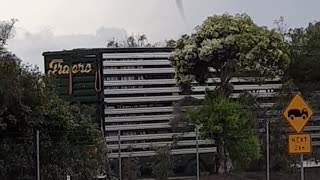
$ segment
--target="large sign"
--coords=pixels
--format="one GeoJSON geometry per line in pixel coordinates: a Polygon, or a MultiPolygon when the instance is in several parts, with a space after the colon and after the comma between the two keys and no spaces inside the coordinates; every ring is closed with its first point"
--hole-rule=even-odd
{"type": "Polygon", "coordinates": [[[300,133],[303,129],[312,116],[313,114],[313,112],[309,105],[308,105],[300,94],[296,94],[291,100],[287,107],[285,109],[283,113],[284,118],[285,118],[294,130],[298,133],[300,133]]]}
{"type": "Polygon", "coordinates": [[[89,63],[85,64],[81,63],[69,65],[65,64],[64,63],[63,59],[52,59],[49,63],[48,68],[48,72],[46,73],[51,74],[66,75],[72,73],[72,74],[81,73],[89,73],[93,70],[92,66],[93,65],[89,63]]]}
{"type": "Polygon", "coordinates": [[[288,150],[289,154],[294,154],[292,155],[299,154],[307,154],[311,153],[311,147],[312,149],[311,142],[311,135],[309,134],[294,134],[292,135],[288,135],[288,150]]]}

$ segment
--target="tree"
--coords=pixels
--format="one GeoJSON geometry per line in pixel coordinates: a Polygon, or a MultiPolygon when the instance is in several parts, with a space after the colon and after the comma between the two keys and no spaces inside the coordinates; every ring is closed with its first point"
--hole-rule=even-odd
{"type": "Polygon", "coordinates": [[[35,172],[34,159],[35,150],[34,141],[34,134],[35,130],[40,130],[40,144],[41,174],[43,179],[66,179],[66,175],[68,174],[75,179],[90,179],[97,175],[104,173],[106,158],[105,143],[102,134],[95,125],[91,123],[90,118],[86,115],[82,114],[79,107],[60,100],[55,93],[55,86],[49,78],[41,74],[37,68],[23,65],[20,59],[4,49],[0,53],[0,130],[0,179],[11,180],[30,177],[34,177],[35,172]]]}
{"type": "Polygon", "coordinates": [[[154,47],[175,47],[175,40],[171,39],[164,42],[157,42],[152,44],[148,42],[148,39],[146,35],[144,34],[140,35],[136,35],[132,34],[131,36],[127,37],[125,41],[121,42],[117,41],[115,38],[107,43],[107,47],[116,48],[131,48],[154,47]]]}
{"type": "Polygon", "coordinates": [[[292,61],[289,68],[288,76],[293,79],[294,83],[299,87],[299,90],[309,94],[316,90],[320,90],[320,84],[319,82],[320,78],[320,74],[318,70],[320,67],[320,63],[319,59],[320,55],[319,51],[320,45],[320,22],[315,22],[310,24],[305,28],[300,28],[290,29],[289,33],[290,43],[291,57],[292,61]]]}
{"type": "Polygon", "coordinates": [[[288,130],[288,123],[284,121],[282,113],[285,106],[286,107],[292,97],[292,92],[296,92],[297,89],[292,80],[285,80],[280,91],[277,95],[275,104],[272,108],[272,115],[266,116],[266,118],[269,118],[270,126],[270,154],[273,154],[270,158],[270,168],[275,171],[287,170],[289,167],[290,156],[288,154],[288,147],[286,134],[288,130]]]}
{"type": "Polygon", "coordinates": [[[174,168],[173,163],[173,162],[170,150],[170,146],[163,146],[165,147],[158,148],[156,151],[156,155],[152,165],[152,173],[155,177],[156,180],[168,180],[169,177],[174,175],[173,168],[174,168]]]}
{"type": "MultiPolygon", "coordinates": [[[[131,153],[128,158],[124,158],[122,164],[123,168],[122,169],[122,176],[124,180],[137,180],[139,177],[141,173],[140,170],[139,159],[136,157],[132,157],[131,153]]],[[[132,148],[131,146],[127,148],[128,152],[132,152],[132,148]]]]}
{"type": "Polygon", "coordinates": [[[286,38],[288,34],[288,26],[285,22],[285,20],[283,16],[279,16],[281,17],[279,19],[274,21],[274,23],[276,26],[275,31],[279,33],[282,36],[283,40],[286,40],[286,38]]]}
{"type": "Polygon", "coordinates": [[[200,125],[200,134],[201,138],[214,140],[217,148],[217,153],[219,165],[218,172],[222,174],[228,172],[232,169],[232,165],[230,159],[240,164],[242,168],[247,167],[250,162],[259,158],[259,145],[256,133],[256,122],[255,117],[252,111],[248,111],[248,109],[252,109],[252,104],[248,102],[244,104],[246,96],[237,100],[233,100],[220,96],[207,96],[202,105],[189,109],[187,115],[187,119],[194,124],[200,125]]]}
{"type": "Polygon", "coordinates": [[[185,94],[191,94],[191,82],[194,80],[201,84],[205,84],[208,79],[214,77],[219,79],[217,87],[214,93],[208,93],[203,104],[194,110],[189,117],[194,124],[198,124],[204,126],[200,130],[204,137],[212,139],[216,141],[219,169],[219,173],[224,173],[230,170],[226,164],[228,163],[228,153],[231,159],[237,161],[241,164],[246,165],[245,163],[258,157],[257,153],[259,149],[257,145],[257,137],[255,133],[255,124],[253,114],[244,109],[243,103],[230,101],[229,96],[233,89],[232,85],[229,81],[234,77],[253,77],[263,83],[264,79],[283,75],[289,62],[288,47],[283,38],[276,30],[268,30],[267,28],[258,26],[245,14],[233,16],[225,14],[221,16],[215,15],[206,19],[202,25],[196,28],[196,32],[191,35],[184,35],[177,41],[175,50],[170,59],[176,70],[176,78],[180,87],[185,94]],[[234,125],[239,125],[246,130],[243,132],[234,125]],[[240,125],[246,125],[253,130],[247,129],[240,125]],[[245,137],[242,140],[239,136],[245,137]]]}
{"type": "Polygon", "coordinates": [[[129,47],[138,47],[138,45],[134,36],[132,35],[133,36],[129,36],[127,39],[128,48],[129,47]]]}
{"type": "Polygon", "coordinates": [[[107,47],[110,47],[117,48],[121,46],[119,43],[119,41],[118,43],[114,37],[113,40],[109,41],[108,40],[107,47]]]}
{"type": "Polygon", "coordinates": [[[176,45],[176,41],[172,39],[164,41],[166,42],[166,47],[170,47],[174,48],[176,45]]]}
{"type": "Polygon", "coordinates": [[[137,43],[139,47],[144,47],[145,45],[145,41],[146,43],[147,39],[146,35],[143,34],[143,35],[138,36],[137,41],[137,43]]]}
{"type": "MultiPolygon", "coordinates": [[[[261,133],[258,133],[259,138],[260,142],[261,152],[261,156],[259,160],[251,164],[250,167],[251,170],[257,170],[261,171],[266,169],[266,159],[267,161],[266,152],[267,143],[266,141],[267,137],[266,135],[267,121],[269,124],[269,135],[270,141],[269,146],[270,154],[273,154],[269,157],[270,163],[270,168],[272,172],[276,172],[280,171],[287,170],[288,166],[287,140],[286,134],[288,126],[284,120],[283,122],[283,117],[282,113],[283,109],[287,104],[290,98],[290,94],[294,88],[292,83],[285,74],[282,78],[282,87],[279,92],[276,92],[276,94],[272,101],[274,105],[270,107],[259,107],[255,112],[257,116],[258,122],[257,127],[261,133]]],[[[281,35],[283,40],[288,44],[288,36],[287,38],[288,31],[288,27],[285,22],[283,17],[278,18],[280,19],[274,21],[276,26],[275,30],[281,35]]]]}
{"type": "Polygon", "coordinates": [[[148,40],[145,34],[141,34],[143,35],[132,35],[126,38],[127,39],[123,42],[119,42],[115,39],[112,40],[107,43],[107,47],[112,47],[119,48],[119,47],[123,48],[127,47],[131,48],[136,47],[152,47],[152,46],[149,42],[148,44],[148,40]]]}
{"type": "MultiPolygon", "coordinates": [[[[320,107],[318,100],[320,97],[319,89],[320,91],[320,75],[319,71],[320,65],[320,55],[319,51],[320,45],[320,21],[309,23],[307,27],[294,28],[289,30],[288,36],[291,54],[291,62],[289,68],[287,72],[287,79],[292,81],[296,87],[295,91],[299,91],[307,101],[314,111],[314,114],[318,114],[320,107]]],[[[314,147],[312,157],[318,161],[320,158],[320,154],[316,152],[318,152],[319,147],[314,147]]],[[[316,121],[310,121],[307,125],[317,125],[316,121]]]]}
{"type": "MultiPolygon", "coordinates": [[[[288,70],[287,68],[284,75],[282,78],[282,85],[280,91],[276,94],[273,106],[269,107],[260,108],[257,112],[260,119],[262,119],[261,123],[258,128],[266,129],[267,127],[266,122],[269,121],[269,135],[270,141],[269,146],[270,154],[273,154],[269,157],[270,159],[270,168],[272,172],[288,170],[289,166],[289,157],[287,152],[288,150],[286,133],[288,129],[288,125],[283,119],[282,111],[287,105],[291,97],[291,93],[297,90],[291,79],[287,74],[288,70]]],[[[289,31],[288,26],[285,22],[285,18],[281,16],[278,20],[275,20],[276,30],[282,37],[285,42],[289,44],[290,39],[288,36],[289,31]]],[[[266,155],[266,133],[260,133],[261,147],[264,156],[261,157],[260,162],[263,166],[257,166],[260,170],[265,168],[267,158],[266,155]]],[[[292,54],[289,55],[292,56],[292,54]]]]}
{"type": "Polygon", "coordinates": [[[13,36],[12,30],[13,30],[14,25],[17,20],[16,19],[12,19],[9,21],[0,21],[0,51],[6,44],[7,40],[13,36]]]}
{"type": "Polygon", "coordinates": [[[185,92],[190,93],[190,82],[194,79],[203,84],[207,79],[213,76],[212,70],[215,76],[219,78],[221,94],[229,95],[226,91],[230,86],[229,82],[232,77],[239,76],[252,76],[263,80],[265,78],[272,78],[276,76],[283,75],[285,69],[289,62],[288,52],[288,48],[281,35],[274,30],[269,30],[264,27],[260,27],[255,24],[247,14],[233,16],[225,14],[221,16],[216,15],[207,18],[202,25],[197,27],[195,33],[190,36],[185,34],[177,41],[176,48],[170,59],[175,67],[177,74],[176,78],[180,86],[185,92]]]}
{"type": "Polygon", "coordinates": [[[123,163],[123,168],[122,173],[123,171],[123,176],[122,176],[124,180],[137,180],[139,178],[140,172],[139,159],[135,157],[127,157],[129,158],[124,158],[123,163]]]}

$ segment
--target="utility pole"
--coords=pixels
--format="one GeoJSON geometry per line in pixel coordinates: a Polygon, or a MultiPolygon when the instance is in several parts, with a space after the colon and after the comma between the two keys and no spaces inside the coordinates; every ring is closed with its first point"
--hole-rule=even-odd
{"type": "Polygon", "coordinates": [[[198,127],[197,124],[195,129],[196,131],[196,154],[197,168],[197,180],[199,180],[200,176],[199,161],[199,152],[198,137],[198,133],[199,135],[198,128],[198,127]]]}
{"type": "Polygon", "coordinates": [[[39,150],[40,152],[39,145],[39,130],[36,130],[36,166],[37,164],[36,173],[36,179],[39,180],[40,180],[40,154],[39,150]]]}
{"type": "Polygon", "coordinates": [[[301,153],[300,158],[300,166],[301,176],[301,180],[304,180],[304,173],[303,160],[303,156],[301,153]]]}
{"type": "Polygon", "coordinates": [[[267,172],[266,176],[267,174],[266,180],[270,180],[270,146],[269,148],[270,141],[269,128],[270,130],[269,126],[269,122],[270,123],[268,119],[266,121],[266,142],[267,146],[266,144],[267,148],[266,146],[267,156],[266,154],[267,158],[266,156],[267,160],[266,158],[267,162],[267,165],[266,170],[267,168],[267,172]]]}
{"type": "Polygon", "coordinates": [[[119,180],[123,179],[122,178],[122,167],[121,164],[122,166],[121,159],[121,140],[120,135],[121,137],[121,132],[119,128],[118,131],[118,154],[119,168],[119,180]]]}

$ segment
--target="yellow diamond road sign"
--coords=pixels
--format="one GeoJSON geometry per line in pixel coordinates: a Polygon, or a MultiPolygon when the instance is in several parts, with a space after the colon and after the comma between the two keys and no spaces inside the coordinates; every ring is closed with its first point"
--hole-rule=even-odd
{"type": "Polygon", "coordinates": [[[296,132],[299,133],[301,132],[308,121],[309,121],[313,114],[313,112],[310,106],[308,105],[300,94],[296,94],[291,100],[287,107],[285,109],[283,113],[283,115],[284,117],[296,132]]]}

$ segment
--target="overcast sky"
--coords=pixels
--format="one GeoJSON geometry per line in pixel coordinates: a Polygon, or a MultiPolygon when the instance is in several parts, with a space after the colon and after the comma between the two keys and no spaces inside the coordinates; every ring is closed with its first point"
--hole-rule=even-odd
{"type": "Polygon", "coordinates": [[[219,0],[181,0],[184,8],[185,20],[178,11],[176,0],[27,0],[0,0],[0,20],[7,20],[12,18],[16,18],[20,21],[16,24],[16,37],[9,42],[8,48],[19,56],[24,62],[29,63],[43,67],[43,63],[42,52],[76,48],[82,48],[105,47],[106,42],[114,37],[118,39],[122,39],[128,34],[135,33],[146,34],[150,42],[157,42],[172,38],[177,38],[182,34],[192,32],[195,26],[201,24],[206,17],[215,14],[221,14],[227,12],[231,14],[240,13],[246,13],[250,15],[257,24],[272,27],[275,19],[284,16],[287,24],[291,27],[299,27],[307,25],[310,21],[320,20],[319,0],[219,0]]]}

